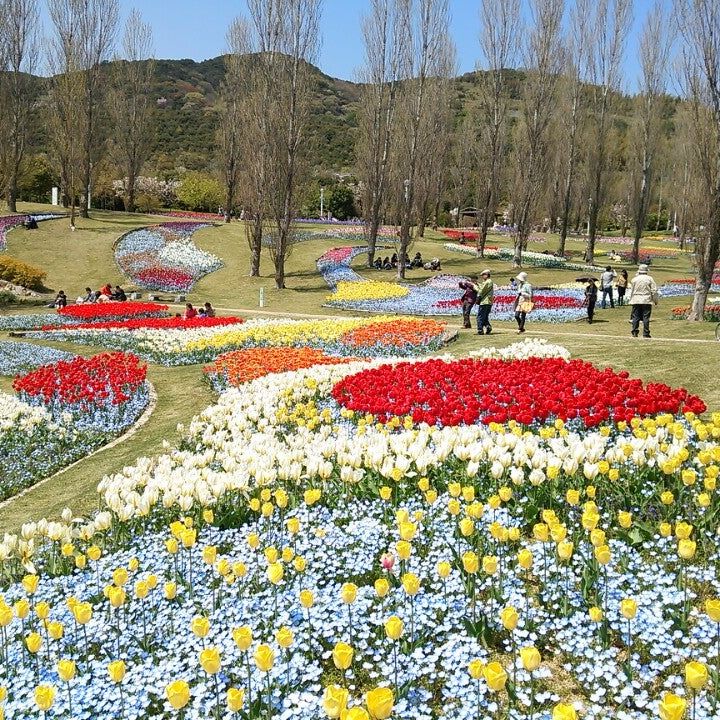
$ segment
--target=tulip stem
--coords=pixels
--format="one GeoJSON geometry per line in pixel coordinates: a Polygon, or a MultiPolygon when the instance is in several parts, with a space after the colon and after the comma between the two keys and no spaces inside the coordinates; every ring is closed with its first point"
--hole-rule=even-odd
{"type": "Polygon", "coordinates": [[[215,692],[216,702],[216,716],[217,720],[220,720],[221,715],[220,694],[219,684],[217,674],[215,674],[214,677],[215,692]]]}
{"type": "Polygon", "coordinates": [[[268,671],[267,675],[268,697],[268,719],[272,718],[272,696],[270,676],[268,671]]]}
{"type": "Polygon", "coordinates": [[[531,679],[530,680],[530,720],[534,720],[535,700],[535,682],[534,678],[530,672],[531,679]]]}
{"type": "Polygon", "coordinates": [[[71,696],[70,685],[69,680],[66,684],[68,699],[68,709],[69,715],[72,719],[72,705],[71,696]]]}
{"type": "Polygon", "coordinates": [[[693,689],[692,700],[692,720],[696,720],[696,703],[697,691],[693,689]]]}
{"type": "Polygon", "coordinates": [[[476,712],[476,720],[480,720],[480,697],[481,699],[480,690],[481,690],[480,685],[480,680],[478,677],[477,682],[477,689],[476,712]]]}
{"type": "Polygon", "coordinates": [[[394,680],[396,696],[399,696],[398,677],[398,669],[397,646],[397,641],[393,642],[394,666],[394,680]]]}

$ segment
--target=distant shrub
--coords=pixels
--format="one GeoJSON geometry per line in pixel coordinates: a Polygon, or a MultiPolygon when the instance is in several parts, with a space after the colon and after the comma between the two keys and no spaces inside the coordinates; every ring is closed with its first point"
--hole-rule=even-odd
{"type": "Polygon", "coordinates": [[[0,280],[4,280],[33,290],[41,290],[47,273],[41,269],[10,257],[3,255],[0,258],[0,280]]]}

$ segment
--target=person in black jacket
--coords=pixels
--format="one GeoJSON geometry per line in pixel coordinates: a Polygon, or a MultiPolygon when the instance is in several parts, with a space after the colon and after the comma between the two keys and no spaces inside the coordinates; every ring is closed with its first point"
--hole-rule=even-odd
{"type": "Polygon", "coordinates": [[[477,283],[478,279],[478,275],[471,275],[469,282],[465,281],[459,282],[459,287],[465,291],[461,299],[462,303],[463,323],[463,328],[472,328],[470,317],[472,309],[477,300],[478,294],[478,288],[477,283]]]}
{"type": "Polygon", "coordinates": [[[588,281],[585,291],[585,304],[587,308],[587,321],[591,324],[593,320],[595,307],[598,295],[598,288],[595,280],[591,278],[588,281]]]}

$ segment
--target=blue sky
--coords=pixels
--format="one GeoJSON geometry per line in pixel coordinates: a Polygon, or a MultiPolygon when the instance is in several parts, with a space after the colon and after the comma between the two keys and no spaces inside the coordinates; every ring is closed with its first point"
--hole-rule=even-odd
{"type": "MultiPolygon", "coordinates": [[[[124,16],[134,7],[139,7],[146,21],[152,25],[155,39],[156,57],[166,59],[189,58],[201,60],[217,56],[224,51],[226,29],[233,17],[245,11],[245,0],[174,0],[171,4],[166,0],[120,0],[124,16]]],[[[344,79],[354,79],[356,69],[361,65],[363,58],[360,18],[368,6],[367,0],[325,0],[322,23],[323,38],[319,66],[326,74],[344,79]]],[[[458,68],[460,73],[474,70],[479,57],[479,0],[450,0],[452,19],[451,32],[457,48],[458,68]]],[[[625,89],[631,90],[636,86],[637,68],[635,50],[643,18],[653,0],[635,0],[634,27],[627,44],[625,68],[625,89]]]]}

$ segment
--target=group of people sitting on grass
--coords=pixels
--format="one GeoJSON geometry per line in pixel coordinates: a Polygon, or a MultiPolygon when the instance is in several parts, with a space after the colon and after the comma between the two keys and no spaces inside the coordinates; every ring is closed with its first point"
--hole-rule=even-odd
{"type": "MultiPolygon", "coordinates": [[[[85,304],[109,302],[123,302],[127,301],[127,296],[122,287],[116,285],[114,289],[110,283],[106,283],[103,287],[98,290],[94,291],[89,287],[85,287],[85,295],[77,297],[76,304],[85,304]]],[[[68,303],[68,299],[64,290],[60,290],[53,302],[48,305],[48,307],[59,309],[66,307],[68,303]]]]}
{"type": "Polygon", "coordinates": [[[205,302],[203,306],[195,309],[190,302],[186,303],[185,312],[181,315],[176,313],[176,317],[181,317],[186,320],[197,318],[211,318],[216,316],[215,310],[210,302],[205,302]]]}
{"type": "MultiPolygon", "coordinates": [[[[432,270],[436,271],[441,269],[440,259],[434,257],[429,263],[423,263],[421,252],[417,252],[411,261],[409,254],[405,253],[405,267],[410,269],[421,268],[428,270],[432,270]]],[[[397,253],[393,253],[392,257],[386,256],[383,261],[379,256],[375,260],[373,266],[376,270],[390,270],[397,269],[398,265],[398,257],[397,253]]]]}

